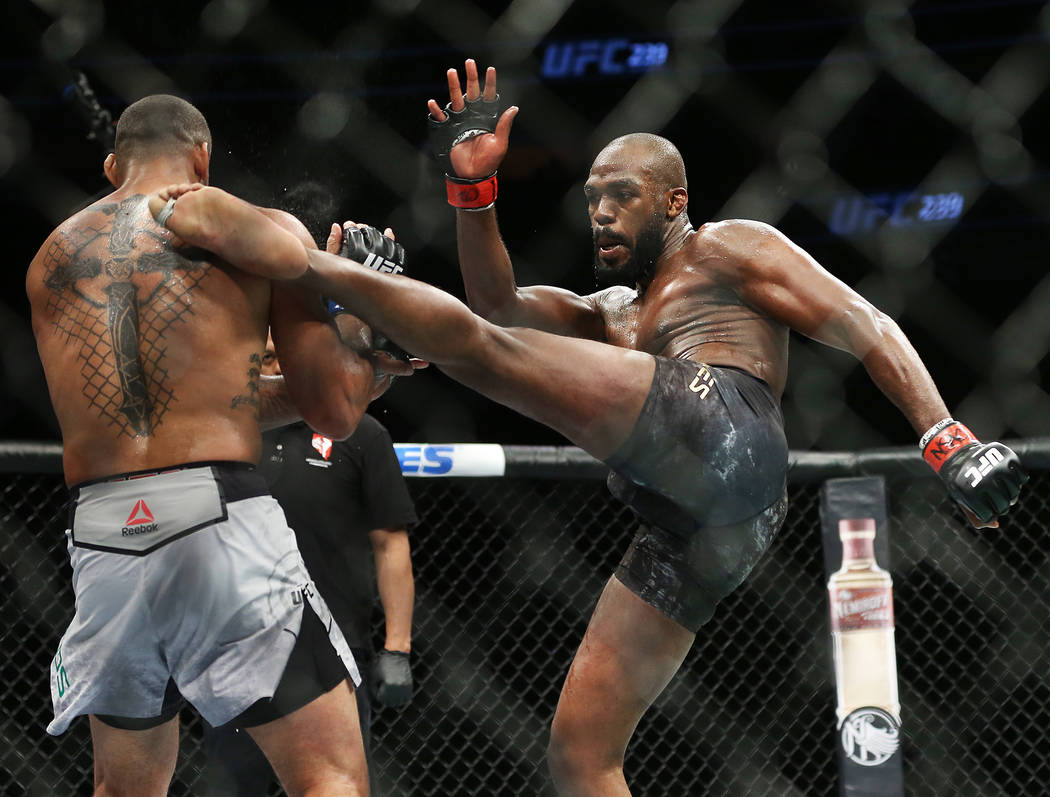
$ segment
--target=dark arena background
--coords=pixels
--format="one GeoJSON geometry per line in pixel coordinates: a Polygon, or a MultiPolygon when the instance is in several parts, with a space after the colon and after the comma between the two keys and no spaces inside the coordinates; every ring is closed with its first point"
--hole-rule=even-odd
{"type": "MultiPolygon", "coordinates": [[[[796,336],[783,404],[793,456],[791,515],[769,556],[705,627],[681,672],[643,721],[627,753],[627,777],[637,795],[837,795],[833,687],[818,507],[821,481],[832,476],[881,473],[889,494],[906,794],[1023,797],[1048,793],[1050,731],[1050,540],[1050,392],[1050,4],[1035,0],[895,2],[699,0],[663,3],[520,0],[506,4],[421,0],[334,4],[225,0],[167,3],[4,0],[0,70],[0,200],[8,259],[0,302],[0,478],[0,795],[70,795],[91,793],[90,739],[83,719],[58,741],[43,733],[50,714],[47,668],[72,609],[57,431],[29,325],[24,269],[54,226],[107,187],[101,170],[109,118],[146,93],[180,93],[204,111],[215,138],[212,182],[257,203],[298,209],[314,230],[345,218],[393,227],[408,252],[408,273],[460,295],[453,215],[426,140],[425,101],[443,96],[445,70],[469,56],[498,68],[503,102],[521,106],[500,178],[499,220],[521,284],[549,283],[587,294],[594,288],[582,182],[596,151],[616,135],[644,129],[675,141],[688,167],[692,222],[747,217],[772,223],[897,320],[923,357],[953,413],[984,439],[1014,444],[1034,477],[999,531],[972,531],[920,463],[911,428],[851,357],[796,336]]],[[[413,534],[418,597],[413,647],[418,695],[406,709],[381,709],[374,725],[377,781],[385,795],[550,795],[542,753],[560,685],[598,593],[633,533],[629,515],[604,492],[601,470],[575,455],[558,435],[475,395],[432,369],[400,381],[370,409],[401,443],[501,443],[531,462],[503,478],[411,479],[422,521],[413,534]]],[[[187,711],[173,795],[198,794],[199,726],[187,711]]]]}

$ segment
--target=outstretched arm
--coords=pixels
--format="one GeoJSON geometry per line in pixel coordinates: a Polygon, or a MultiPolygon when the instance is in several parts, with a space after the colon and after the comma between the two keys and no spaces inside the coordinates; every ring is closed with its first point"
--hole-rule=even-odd
{"type": "MultiPolygon", "coordinates": [[[[259,208],[216,188],[193,185],[170,186],[150,197],[150,209],[156,219],[185,243],[210,250],[238,269],[275,280],[270,309],[270,328],[282,363],[283,384],[268,386],[273,403],[262,419],[269,426],[290,419],[283,392],[308,424],[317,431],[336,439],[346,438],[354,430],[370,400],[380,394],[389,383],[389,373],[411,373],[412,365],[389,363],[384,374],[374,368],[375,357],[344,344],[339,332],[326,313],[319,293],[300,283],[287,282],[302,276],[308,269],[307,251],[317,248],[303,224],[284,211],[259,208]]],[[[328,245],[337,246],[341,236],[334,230],[328,245]]]]}
{"type": "Polygon", "coordinates": [[[733,221],[712,225],[706,232],[729,265],[725,276],[746,303],[806,336],[850,353],[860,360],[879,389],[900,409],[922,440],[924,458],[946,483],[951,497],[961,504],[975,527],[998,526],[996,517],[1005,513],[1017,498],[1021,485],[1027,480],[1013,451],[999,443],[980,444],[968,429],[950,418],[948,410],[923,362],[896,322],[824,269],[812,257],[772,227],[756,222],[733,221]]]}
{"type": "Polygon", "coordinates": [[[494,67],[488,67],[482,91],[475,61],[466,60],[466,94],[462,92],[457,69],[448,69],[447,74],[450,101],[445,112],[434,99],[427,101],[436,148],[449,172],[449,201],[456,205],[458,254],[468,303],[472,310],[488,320],[502,326],[527,326],[552,332],[595,339],[604,339],[604,327],[593,300],[562,289],[548,286],[519,287],[516,283],[511,260],[500,234],[494,205],[497,171],[507,151],[510,129],[519,109],[512,105],[497,118],[497,75],[494,67]]]}
{"type": "Polygon", "coordinates": [[[308,235],[305,240],[281,226],[262,225],[264,214],[261,209],[217,188],[198,184],[171,185],[149,197],[149,209],[156,220],[184,241],[214,253],[229,263],[246,272],[270,279],[287,280],[301,276],[307,269],[305,242],[312,243],[308,235]]]}

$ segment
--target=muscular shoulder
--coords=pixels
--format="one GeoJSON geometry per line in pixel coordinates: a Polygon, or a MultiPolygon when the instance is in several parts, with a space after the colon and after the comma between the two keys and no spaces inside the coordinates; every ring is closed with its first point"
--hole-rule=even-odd
{"type": "Polygon", "coordinates": [[[593,308],[604,316],[620,310],[637,298],[637,290],[624,286],[613,286],[583,297],[593,308]]]}
{"type": "Polygon", "coordinates": [[[265,208],[261,207],[258,209],[280,226],[297,236],[302,243],[309,249],[317,249],[316,243],[306,227],[297,217],[285,211],[273,208],[265,208]]]}
{"type": "Polygon", "coordinates": [[[699,228],[691,243],[698,260],[704,260],[706,269],[723,273],[727,278],[738,277],[752,277],[774,268],[784,250],[795,248],[793,243],[782,233],[773,226],[763,222],[743,219],[731,219],[722,221],[706,223],[699,228]]]}
{"type": "Polygon", "coordinates": [[[114,215],[119,206],[111,197],[107,196],[81,209],[60,223],[50,234],[41,247],[40,253],[59,254],[52,249],[56,241],[73,238],[79,239],[91,234],[100,234],[105,230],[107,220],[114,215]]]}
{"type": "MultiPolygon", "coordinates": [[[[58,279],[51,287],[56,289],[66,278],[93,277],[101,268],[101,259],[106,251],[103,245],[113,233],[115,217],[123,219],[121,230],[127,248],[141,232],[150,233],[135,226],[138,216],[146,212],[144,195],[123,196],[110,194],[81,209],[59,224],[46,239],[31,262],[27,272],[26,287],[31,297],[33,289],[39,287],[44,281],[58,279]]],[[[161,241],[158,227],[156,240],[161,241]]]]}
{"type": "Polygon", "coordinates": [[[781,245],[788,240],[781,232],[771,225],[758,221],[743,219],[730,219],[717,222],[708,222],[698,229],[693,243],[705,252],[741,258],[751,258],[761,253],[764,248],[781,245]]]}

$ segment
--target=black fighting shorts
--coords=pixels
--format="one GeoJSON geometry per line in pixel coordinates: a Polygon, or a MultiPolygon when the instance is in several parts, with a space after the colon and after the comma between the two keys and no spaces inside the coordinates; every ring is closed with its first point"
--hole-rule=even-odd
{"type": "Polygon", "coordinates": [[[657,357],[650,393],[628,440],[606,462],[612,470],[608,482],[609,490],[636,513],[643,523],[616,571],[616,578],[642,599],[693,632],[710,619],[718,602],[739,586],[769,546],[786,513],[786,476],[788,451],[779,404],[766,383],[736,368],[700,365],[694,362],[657,357]]]}

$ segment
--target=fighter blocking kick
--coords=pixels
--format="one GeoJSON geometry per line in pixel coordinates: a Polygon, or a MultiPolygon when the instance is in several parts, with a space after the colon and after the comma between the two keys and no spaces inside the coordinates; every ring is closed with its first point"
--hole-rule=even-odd
{"type": "Polygon", "coordinates": [[[791,329],[853,354],[921,436],[924,454],[975,526],[991,526],[1016,500],[1025,476],[1013,451],[999,443],[982,444],[949,414],[924,365],[897,325],[775,229],[762,223],[734,220],[691,227],[684,164],[670,141],[641,133],[616,139],[597,154],[585,187],[598,276],[616,284],[585,297],[547,286],[518,287],[495,220],[495,171],[505,155],[515,108],[496,114],[496,71],[489,69],[483,93],[474,63],[468,61],[465,95],[454,69],[449,72],[450,102],[444,111],[431,100],[431,114],[448,156],[450,202],[458,207],[459,252],[469,301],[488,321],[442,290],[400,275],[381,274],[330,254],[307,250],[293,237],[242,201],[211,187],[173,186],[150,197],[150,210],[178,236],[230,260],[264,257],[304,284],[334,299],[399,345],[477,391],[555,429],[611,468],[610,489],[640,517],[639,530],[599,600],[566,680],[552,726],[548,759],[554,781],[562,795],[629,795],[622,769],[624,750],[640,717],[677,671],[701,626],[710,619],[718,603],[744,580],[771,541],[784,518],[787,452],[779,401],[786,379],[788,333],[791,329]]]}

